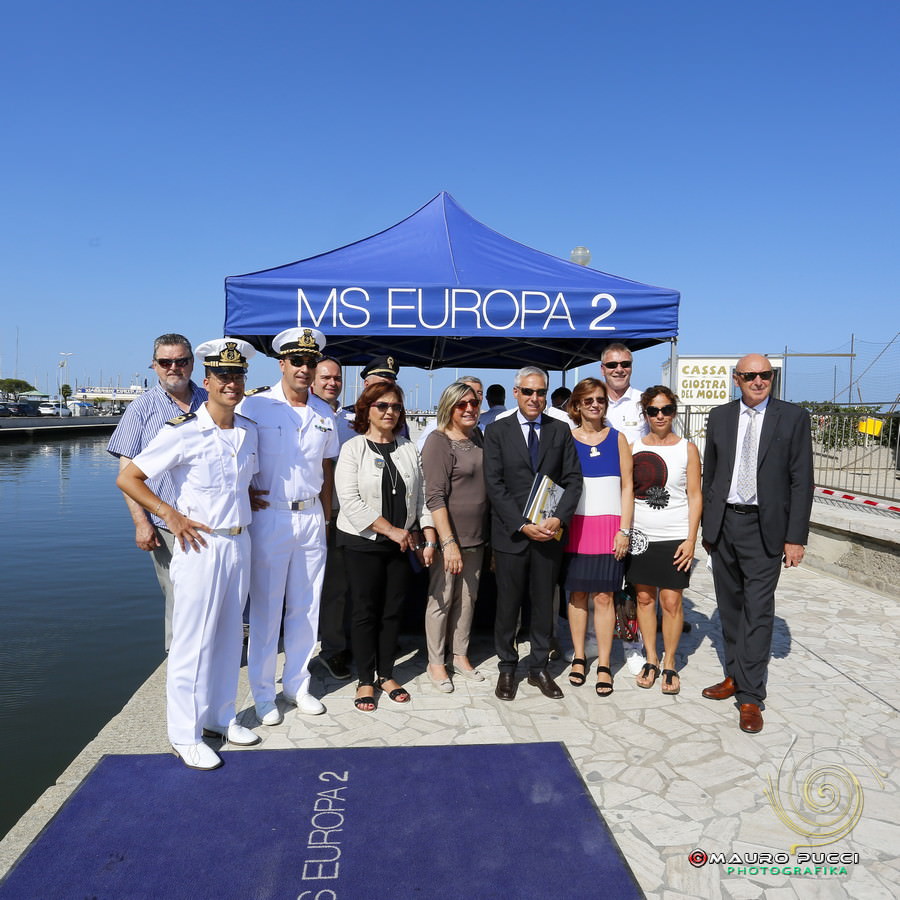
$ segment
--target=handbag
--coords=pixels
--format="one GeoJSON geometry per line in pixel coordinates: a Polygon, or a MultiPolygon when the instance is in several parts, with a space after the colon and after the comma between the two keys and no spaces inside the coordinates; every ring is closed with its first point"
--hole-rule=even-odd
{"type": "Polygon", "coordinates": [[[626,642],[633,642],[637,640],[638,632],[636,594],[632,585],[628,585],[614,593],[615,621],[614,636],[626,642]]]}

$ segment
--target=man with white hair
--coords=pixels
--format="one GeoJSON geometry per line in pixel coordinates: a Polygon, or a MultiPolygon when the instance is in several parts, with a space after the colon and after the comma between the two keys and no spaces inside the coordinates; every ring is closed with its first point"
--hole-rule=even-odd
{"type": "Polygon", "coordinates": [[[326,558],[326,522],[330,521],[333,486],[333,460],[339,453],[338,433],[331,406],[310,391],[325,339],[319,330],[293,327],[278,334],[272,344],[283,376],[276,385],[250,391],[241,410],[258,424],[261,468],[252,485],[259,502],[251,524],[252,558],[250,593],[250,634],[248,648],[248,674],[258,719],[265,725],[278,725],[284,717],[277,705],[275,682],[279,632],[284,612],[284,664],[282,683],[284,700],[309,716],[324,713],[324,704],[310,693],[309,663],[316,645],[320,599],[326,558]]]}
{"type": "Polygon", "coordinates": [[[500,700],[513,701],[517,691],[515,677],[518,655],[515,640],[520,611],[527,602],[531,611],[530,628],[531,653],[527,660],[529,684],[538,688],[548,698],[561,699],[564,695],[547,670],[554,612],[553,599],[563,552],[563,542],[556,539],[559,530],[567,525],[578,504],[582,491],[582,473],[570,427],[546,415],[547,373],[536,367],[524,367],[517,372],[513,392],[518,406],[514,415],[499,418],[485,429],[484,474],[492,518],[492,538],[497,580],[497,604],[495,636],[499,673],[495,694],[500,700]],[[523,515],[534,479],[545,475],[564,490],[553,515],[535,524],[523,515]]]}

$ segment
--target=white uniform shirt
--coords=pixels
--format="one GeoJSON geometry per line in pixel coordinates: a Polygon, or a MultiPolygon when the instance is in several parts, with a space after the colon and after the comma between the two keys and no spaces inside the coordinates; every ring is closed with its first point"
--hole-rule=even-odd
{"type": "Polygon", "coordinates": [[[323,460],[337,458],[341,449],[333,411],[326,402],[310,392],[305,407],[290,406],[279,380],[275,386],[245,398],[241,406],[242,413],[256,422],[259,434],[259,472],[252,482],[255,489],[268,491],[267,502],[288,502],[310,499],[319,495],[323,485],[323,460]]]}
{"type": "Polygon", "coordinates": [[[630,446],[649,432],[649,426],[644,415],[640,400],[642,392],[630,386],[619,400],[615,401],[610,397],[606,417],[611,427],[624,434],[630,446]]]}
{"type": "Polygon", "coordinates": [[[253,422],[236,414],[233,429],[223,431],[213,421],[204,403],[188,420],[174,425],[167,423],[133,462],[150,479],[166,471],[171,475],[176,495],[175,507],[183,515],[216,529],[250,525],[251,518],[249,488],[251,479],[258,469],[257,430],[253,422]]]}

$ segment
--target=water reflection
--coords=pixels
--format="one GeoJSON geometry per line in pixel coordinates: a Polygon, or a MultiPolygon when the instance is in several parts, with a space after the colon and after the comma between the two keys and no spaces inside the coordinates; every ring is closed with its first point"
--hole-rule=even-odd
{"type": "Polygon", "coordinates": [[[4,833],[121,707],[162,658],[162,602],[149,560],[134,547],[132,522],[115,484],[117,461],[105,452],[107,437],[76,437],[60,441],[0,444],[0,538],[4,550],[0,573],[0,611],[4,636],[0,646],[0,728],[16,740],[0,742],[0,771],[4,772],[4,801],[0,808],[0,834],[4,833]]]}

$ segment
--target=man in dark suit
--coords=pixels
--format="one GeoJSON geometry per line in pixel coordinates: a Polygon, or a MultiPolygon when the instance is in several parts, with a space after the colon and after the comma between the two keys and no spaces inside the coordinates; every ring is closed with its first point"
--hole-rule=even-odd
{"type": "Polygon", "coordinates": [[[548,381],[545,371],[535,367],[526,367],[518,371],[513,391],[518,407],[516,413],[494,421],[485,431],[484,470],[488,497],[492,508],[492,537],[498,592],[494,640],[499,658],[499,676],[495,694],[502,700],[513,700],[516,693],[515,671],[518,660],[515,640],[519,611],[530,598],[530,631],[531,653],[527,660],[529,671],[528,682],[554,700],[564,695],[547,671],[554,611],[553,598],[564,542],[556,540],[558,530],[568,523],[577,506],[582,490],[582,474],[569,426],[542,414],[546,404],[548,381]],[[523,513],[536,474],[545,475],[565,489],[554,516],[534,525],[523,513]]]}
{"type": "Polygon", "coordinates": [[[753,353],[738,361],[733,377],[743,398],[712,410],[708,419],[703,472],[703,544],[711,554],[713,575],[724,642],[725,680],[702,691],[705,698],[719,700],[736,697],[740,713],[740,730],[756,734],[764,728],[761,710],[766,694],[766,681],[774,621],[774,594],[783,561],[785,569],[799,565],[804,557],[813,495],[813,466],[809,414],[799,406],[770,397],[774,374],[769,360],[753,353]]]}

